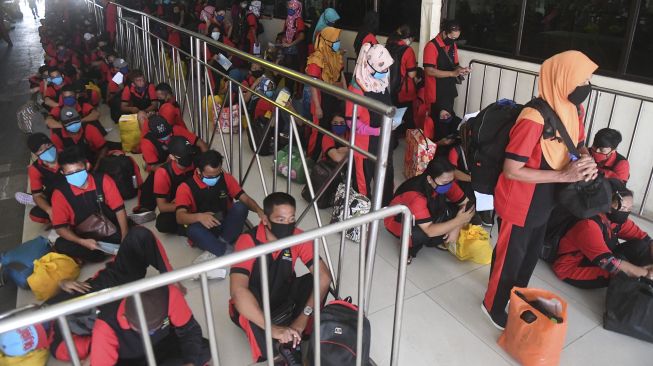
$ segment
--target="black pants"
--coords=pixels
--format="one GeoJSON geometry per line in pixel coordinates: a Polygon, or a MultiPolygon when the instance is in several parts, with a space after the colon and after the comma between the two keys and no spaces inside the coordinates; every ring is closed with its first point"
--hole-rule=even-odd
{"type": "MultiPolygon", "coordinates": [[[[166,366],[179,366],[184,365],[183,354],[180,345],[180,341],[174,332],[170,332],[170,335],[153,345],[153,350],[157,365],[166,366]]],[[[119,366],[144,366],[148,365],[146,358],[144,357],[137,359],[119,359],[116,365],[119,366]]],[[[211,360],[210,348],[208,340],[203,338],[201,355],[200,359],[202,363],[199,364],[200,366],[205,364],[211,360]]]]}
{"type": "Polygon", "coordinates": [[[428,247],[434,247],[444,243],[444,235],[432,237],[429,237],[419,226],[415,225],[412,229],[412,233],[411,237],[412,245],[409,250],[410,257],[416,257],[418,252],[425,246],[428,247]]]}
{"type": "MultiPolygon", "coordinates": [[[[54,248],[56,252],[66,255],[77,260],[81,260],[83,262],[100,262],[106,259],[108,255],[100,250],[91,250],[78,244],[60,237],[54,242],[54,248]]],[[[102,240],[109,243],[121,243],[121,234],[119,228],[118,231],[112,236],[102,240]]]]}
{"type": "MultiPolygon", "coordinates": [[[[352,187],[359,193],[367,192],[367,196],[371,199],[373,194],[372,190],[376,163],[369,159],[356,159],[355,157],[352,183],[352,187]],[[361,180],[361,174],[357,174],[357,169],[361,169],[362,166],[363,176],[361,180]],[[365,185],[365,190],[361,190],[361,185],[365,185]]],[[[386,170],[382,199],[382,207],[388,206],[394,195],[394,170],[392,162],[392,156],[390,156],[386,170]]]]}
{"type": "Polygon", "coordinates": [[[162,233],[170,234],[185,235],[185,231],[182,225],[177,224],[175,212],[163,212],[165,213],[160,213],[157,217],[155,226],[158,231],[162,233]]]}
{"type": "Polygon", "coordinates": [[[151,211],[156,208],[156,198],[154,194],[154,172],[150,172],[150,173],[143,183],[141,185],[138,200],[139,204],[138,204],[141,209],[151,211]]]}

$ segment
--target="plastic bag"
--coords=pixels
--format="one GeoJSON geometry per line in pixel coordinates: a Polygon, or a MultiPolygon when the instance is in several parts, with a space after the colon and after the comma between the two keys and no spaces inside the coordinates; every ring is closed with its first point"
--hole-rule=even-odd
{"type": "Polygon", "coordinates": [[[80,268],[78,264],[71,258],[65,255],[57,253],[49,253],[38,260],[34,261],[34,270],[31,276],[27,280],[37,300],[42,301],[47,300],[57,294],[59,290],[59,282],[63,280],[75,280],[79,276],[80,268]]]}
{"type": "Polygon", "coordinates": [[[469,224],[461,229],[457,242],[447,246],[448,250],[460,260],[463,261],[470,260],[479,264],[490,264],[492,255],[492,248],[489,242],[489,234],[482,226],[469,224]]]}
{"type": "Polygon", "coordinates": [[[36,102],[30,100],[24,104],[17,110],[16,115],[17,123],[20,130],[25,133],[29,133],[40,132],[47,129],[45,124],[45,120],[36,102]]]}
{"type": "Polygon", "coordinates": [[[140,149],[140,144],[141,134],[140,125],[136,114],[132,114],[128,115],[122,115],[120,118],[118,123],[120,132],[120,136],[122,144],[122,150],[126,152],[133,152],[137,153],[140,149]]]}
{"type": "MultiPolygon", "coordinates": [[[[300,155],[297,151],[297,147],[293,146],[292,156],[290,158],[290,168],[289,170],[288,158],[288,146],[278,152],[278,161],[277,174],[288,178],[289,171],[290,170],[291,181],[292,180],[300,184],[306,184],[306,173],[303,166],[300,155]]],[[[310,159],[306,157],[306,164],[310,172],[314,165],[314,162],[310,159]]]]}
{"type": "Polygon", "coordinates": [[[7,356],[1,353],[0,354],[0,366],[45,366],[50,356],[50,353],[48,349],[37,349],[23,356],[13,357],[7,356]]]}

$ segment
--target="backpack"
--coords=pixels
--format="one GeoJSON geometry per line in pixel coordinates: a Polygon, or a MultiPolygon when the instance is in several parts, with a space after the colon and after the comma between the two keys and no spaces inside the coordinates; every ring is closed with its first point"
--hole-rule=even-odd
{"type": "Polygon", "coordinates": [[[543,245],[539,257],[545,261],[552,264],[558,258],[558,250],[560,241],[566,234],[579,220],[570,213],[570,212],[560,205],[558,205],[553,211],[548,222],[546,230],[543,245]]]}
{"type": "Polygon", "coordinates": [[[401,75],[401,61],[405,52],[408,48],[408,46],[402,45],[396,43],[392,43],[385,46],[387,48],[394,61],[390,68],[390,76],[389,88],[391,95],[393,104],[397,105],[399,103],[398,99],[401,88],[405,85],[407,85],[406,82],[405,77],[401,75]]]}
{"type": "Polygon", "coordinates": [[[133,159],[123,154],[105,156],[98,164],[97,172],[105,174],[111,177],[114,181],[121,195],[124,200],[130,199],[136,197],[138,193],[138,189],[137,178],[133,159]]]}
{"type": "MultiPolygon", "coordinates": [[[[326,305],[321,312],[320,330],[321,364],[324,366],[331,366],[356,365],[358,307],[351,303],[351,296],[343,300],[335,300],[326,305]]],[[[370,336],[371,332],[369,320],[364,316],[362,350],[362,365],[370,365],[370,336]]],[[[314,338],[310,343],[308,350],[308,364],[313,366],[314,338]]]]}
{"type": "Polygon", "coordinates": [[[50,243],[46,238],[39,236],[22,244],[4,253],[0,254],[0,282],[4,285],[6,278],[14,283],[19,287],[25,289],[29,288],[27,278],[33,273],[34,267],[34,262],[42,257],[51,251],[50,243]]]}
{"type": "MultiPolygon", "coordinates": [[[[314,194],[317,195],[332,175],[337,168],[339,164],[328,158],[319,161],[313,168],[310,173],[311,182],[313,183],[314,194]]],[[[337,188],[342,181],[342,177],[339,173],[317,201],[318,208],[322,209],[332,207],[334,202],[333,201],[337,188]]],[[[302,197],[309,203],[312,201],[307,183],[304,187],[301,193],[302,197]]]]}

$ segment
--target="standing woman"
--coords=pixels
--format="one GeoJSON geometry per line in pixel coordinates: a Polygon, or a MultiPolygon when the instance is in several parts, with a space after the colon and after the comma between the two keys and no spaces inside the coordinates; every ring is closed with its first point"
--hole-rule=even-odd
{"type": "Polygon", "coordinates": [[[332,8],[326,8],[319,18],[313,32],[311,34],[311,40],[309,48],[309,53],[310,55],[313,51],[314,46],[321,31],[327,27],[333,27],[340,17],[336,10],[332,8]]]}
{"type": "MultiPolygon", "coordinates": [[[[394,62],[386,48],[381,44],[372,45],[368,43],[362,45],[354,73],[354,80],[348,89],[353,93],[371,98],[387,105],[392,104],[389,88],[389,68],[394,62]]],[[[357,109],[357,117],[355,145],[374,154],[377,153],[382,124],[383,116],[359,105],[357,109]]],[[[360,193],[372,198],[371,185],[375,172],[375,163],[359,153],[354,153],[355,189],[360,193]]],[[[382,202],[382,206],[388,206],[393,196],[394,173],[392,163],[392,151],[390,148],[382,202]]],[[[350,101],[346,101],[346,119],[350,129],[352,124],[354,104],[350,101]]]]}
{"type": "Polygon", "coordinates": [[[406,107],[407,109],[404,116],[404,124],[405,128],[414,128],[413,113],[412,105],[417,98],[417,92],[415,80],[417,73],[417,65],[415,52],[410,46],[413,40],[411,30],[408,25],[402,25],[389,37],[386,46],[392,57],[395,63],[393,70],[398,70],[397,75],[390,75],[391,80],[400,79],[397,83],[392,85],[397,87],[397,90],[391,90],[394,105],[399,108],[406,107]]]}
{"type": "Polygon", "coordinates": [[[571,161],[569,152],[564,143],[556,139],[543,139],[544,123],[542,115],[534,108],[524,108],[511,131],[502,173],[495,189],[495,208],[498,216],[499,234],[493,254],[488,287],[481,307],[497,328],[504,329],[507,319],[506,306],[513,286],[523,287],[527,286],[538,259],[550,215],[556,203],[556,189],[559,183],[568,183],[594,179],[597,174],[597,167],[584,144],[585,135],[580,107],[591,91],[590,78],[598,66],[580,51],[566,51],[547,59],[541,66],[538,88],[540,97],[550,105],[559,117],[574,143],[578,145],[582,155],[578,160],[571,161]]]}
{"type": "Polygon", "coordinates": [[[354,48],[357,55],[358,55],[361,49],[362,45],[368,43],[374,45],[379,43],[376,37],[379,29],[379,14],[374,11],[368,11],[365,15],[362,26],[360,28],[354,42],[354,48]]]}
{"type": "MultiPolygon", "coordinates": [[[[335,84],[342,81],[343,90],[346,86],[342,72],[344,63],[342,54],[340,51],[340,38],[341,30],[333,27],[326,27],[320,33],[316,43],[315,50],[307,59],[306,74],[330,84],[335,84]]],[[[328,94],[322,94],[318,89],[311,87],[311,99],[310,111],[312,115],[312,122],[326,128],[328,121],[325,119],[332,115],[334,106],[337,102],[336,98],[328,94]]],[[[321,150],[320,145],[321,140],[316,129],[310,128],[307,153],[313,159],[317,158],[321,150]]]]}
{"type": "MultiPolygon", "coordinates": [[[[246,14],[245,22],[247,26],[247,31],[245,35],[245,39],[244,46],[243,50],[252,54],[257,55],[254,51],[255,44],[258,44],[259,24],[259,19],[261,15],[261,1],[255,0],[250,3],[247,15],[246,14]]],[[[260,52],[260,48],[258,51],[260,52]]]]}
{"type": "MultiPolygon", "coordinates": [[[[293,70],[297,71],[304,70],[307,56],[305,38],[305,24],[302,15],[302,4],[297,0],[290,0],[287,4],[287,17],[283,31],[284,34],[282,43],[284,59],[283,60],[283,65],[293,70]]],[[[296,95],[294,80],[286,79],[286,87],[296,95]]]]}

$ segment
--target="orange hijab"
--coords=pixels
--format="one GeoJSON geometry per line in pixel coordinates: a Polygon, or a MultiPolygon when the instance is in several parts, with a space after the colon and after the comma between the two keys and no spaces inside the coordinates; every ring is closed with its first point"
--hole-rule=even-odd
{"type": "Polygon", "coordinates": [[[307,65],[314,64],[318,66],[322,69],[322,80],[330,84],[335,84],[341,76],[341,72],[344,63],[342,53],[339,51],[333,51],[332,46],[340,37],[341,30],[333,27],[325,27],[320,33],[316,41],[314,53],[309,56],[307,60],[307,65]]]}
{"type": "MultiPolygon", "coordinates": [[[[580,137],[578,108],[568,100],[568,96],[578,86],[590,77],[596,70],[598,66],[584,54],[578,51],[565,51],[545,60],[541,67],[538,85],[539,96],[546,101],[556,112],[573,141],[577,143],[580,137]]],[[[569,162],[569,152],[563,142],[556,139],[541,139],[541,146],[544,157],[548,164],[555,170],[562,170],[569,162]]],[[[533,108],[524,108],[517,120],[528,119],[540,124],[545,124],[542,115],[533,108]]]]}

